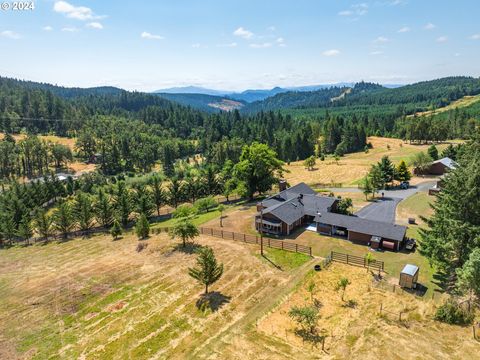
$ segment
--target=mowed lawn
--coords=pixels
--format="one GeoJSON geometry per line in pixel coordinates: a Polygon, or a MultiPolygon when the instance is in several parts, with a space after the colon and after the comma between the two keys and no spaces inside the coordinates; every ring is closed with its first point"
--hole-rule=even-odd
{"type": "MultiPolygon", "coordinates": [[[[372,143],[373,147],[368,153],[360,152],[348,154],[340,158],[337,163],[332,156],[326,157],[324,161],[317,159],[313,172],[305,168],[303,161],[293,162],[285,166],[289,172],[284,174],[285,179],[292,185],[302,182],[313,185],[317,184],[340,183],[345,186],[352,185],[357,185],[365,176],[368,172],[372,164],[379,161],[384,155],[388,155],[393,162],[397,163],[404,159],[408,163],[413,156],[417,153],[428,149],[429,145],[414,145],[406,143],[399,139],[376,137],[369,137],[368,141],[372,143]]],[[[441,152],[448,144],[437,144],[437,149],[441,152]]]]}
{"type": "Polygon", "coordinates": [[[110,236],[96,236],[86,239],[77,238],[66,242],[5,249],[0,252],[0,359],[30,358],[37,359],[175,359],[209,358],[213,352],[221,358],[244,358],[246,345],[251,353],[250,358],[294,358],[296,350],[287,345],[282,345],[282,356],[269,346],[276,341],[263,341],[251,325],[294,287],[310,267],[307,259],[287,258],[282,254],[267,252],[268,261],[258,256],[258,247],[201,235],[196,241],[199,246],[211,246],[220,262],[224,263],[224,276],[211,287],[212,294],[209,303],[201,305],[204,288],[188,276],[188,268],[195,265],[196,254],[178,247],[178,242],[170,239],[166,234],[156,235],[142,242],[149,245],[142,252],[135,251],[138,241],[131,233],[114,242],[110,236]],[[271,264],[271,260],[286,261],[281,270],[271,264]]]}

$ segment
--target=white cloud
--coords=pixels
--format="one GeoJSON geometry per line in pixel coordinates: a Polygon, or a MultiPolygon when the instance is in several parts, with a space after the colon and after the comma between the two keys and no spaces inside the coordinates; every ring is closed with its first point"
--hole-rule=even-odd
{"type": "Polygon", "coordinates": [[[78,32],[79,30],[78,28],[72,27],[65,27],[61,29],[61,31],[66,32],[78,32]]]}
{"type": "Polygon", "coordinates": [[[237,47],[238,44],[235,42],[231,42],[233,43],[219,44],[218,43],[217,47],[228,47],[232,48],[233,47],[237,47]]]}
{"type": "Polygon", "coordinates": [[[411,29],[408,27],[406,26],[401,28],[396,32],[401,33],[405,33],[410,31],[411,29]]]}
{"type": "Polygon", "coordinates": [[[234,31],[233,34],[233,35],[244,38],[245,39],[250,39],[254,36],[253,32],[252,32],[248,30],[243,28],[244,27],[240,27],[234,31]]]}
{"type": "Polygon", "coordinates": [[[272,44],[268,42],[264,43],[254,43],[250,44],[250,47],[253,48],[268,48],[272,46],[272,44]]]}
{"type": "Polygon", "coordinates": [[[327,50],[323,52],[322,51],[322,55],[329,57],[336,56],[340,54],[340,51],[337,49],[329,49],[331,50],[327,50]]]}
{"type": "Polygon", "coordinates": [[[383,36],[381,36],[377,37],[374,41],[374,43],[385,43],[389,41],[389,39],[383,36]]]}
{"type": "Polygon", "coordinates": [[[99,16],[95,15],[93,11],[89,8],[84,6],[75,6],[65,1],[55,1],[53,9],[54,11],[65,15],[66,17],[84,21],[102,18],[104,16],[99,16]]]}
{"type": "Polygon", "coordinates": [[[272,32],[276,30],[276,27],[274,26],[269,26],[267,29],[267,30],[272,32]]]}
{"type": "Polygon", "coordinates": [[[352,15],[358,16],[362,16],[368,13],[368,5],[365,3],[357,3],[359,4],[354,4],[348,9],[338,12],[339,17],[340,16],[354,16],[352,15]]]}
{"type": "Polygon", "coordinates": [[[0,33],[0,36],[3,37],[16,40],[21,38],[21,35],[13,31],[9,30],[5,30],[0,33]]]}
{"type": "Polygon", "coordinates": [[[457,57],[461,56],[461,54],[457,52],[458,53],[454,53],[454,56],[457,57]]]}
{"type": "Polygon", "coordinates": [[[140,36],[145,39],[160,40],[164,39],[164,37],[160,35],[151,34],[151,33],[145,31],[143,32],[142,32],[140,36]]]}
{"type": "Polygon", "coordinates": [[[377,50],[370,52],[370,55],[382,55],[383,53],[383,51],[377,50]]]}
{"type": "Polygon", "coordinates": [[[390,5],[395,6],[399,5],[403,5],[407,4],[407,1],[405,0],[393,0],[390,4],[390,5]]]}
{"type": "Polygon", "coordinates": [[[52,31],[53,29],[54,28],[48,25],[46,27],[45,25],[42,29],[42,30],[47,31],[52,31]]]}
{"type": "Polygon", "coordinates": [[[200,43],[196,43],[191,45],[193,49],[194,48],[200,48],[201,46],[201,44],[200,43]]]}
{"type": "Polygon", "coordinates": [[[276,42],[276,44],[280,47],[286,47],[286,46],[284,38],[280,37],[278,37],[275,42],[276,42]]]}
{"type": "Polygon", "coordinates": [[[97,22],[91,22],[86,24],[86,27],[93,29],[97,29],[99,30],[103,29],[103,25],[101,23],[97,22]]]}
{"type": "Polygon", "coordinates": [[[425,30],[432,30],[437,27],[432,23],[427,23],[424,27],[425,30]]]}
{"type": "Polygon", "coordinates": [[[480,40],[480,32],[479,34],[475,34],[470,37],[470,39],[475,40],[480,40]]]}
{"type": "Polygon", "coordinates": [[[448,41],[448,37],[444,36],[441,36],[437,38],[436,41],[436,42],[441,43],[447,42],[448,41]]]}

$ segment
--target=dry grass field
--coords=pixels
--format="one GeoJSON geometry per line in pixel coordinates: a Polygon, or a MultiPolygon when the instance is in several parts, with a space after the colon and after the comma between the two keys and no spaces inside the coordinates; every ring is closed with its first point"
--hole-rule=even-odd
{"type": "MultiPolygon", "coordinates": [[[[473,96],[465,96],[462,98],[455,101],[444,107],[433,110],[426,111],[422,112],[416,112],[415,116],[428,116],[444,112],[455,109],[456,108],[460,108],[467,107],[479,101],[480,101],[480,95],[475,95],[473,96]]],[[[414,115],[410,115],[406,117],[409,118],[413,117],[414,115]]]]}
{"type": "Polygon", "coordinates": [[[401,294],[372,287],[372,276],[365,269],[334,263],[328,269],[317,273],[310,273],[301,286],[273,311],[262,319],[258,324],[258,330],[300,349],[299,353],[311,348],[311,355],[303,358],[350,359],[429,359],[433,360],[448,359],[477,359],[480,352],[480,342],[473,339],[471,328],[443,324],[432,320],[437,303],[430,300],[423,300],[407,293],[401,294]],[[316,285],[314,297],[320,304],[320,314],[319,327],[321,334],[326,335],[324,352],[319,344],[316,349],[295,334],[296,325],[287,315],[292,306],[312,305],[312,301],[306,287],[312,280],[316,285]],[[341,277],[347,277],[351,283],[346,290],[344,301],[341,300],[341,293],[335,290],[336,284],[341,277]],[[400,321],[398,315],[400,311],[404,312],[400,321]],[[380,305],[383,304],[383,311],[380,315],[380,305]]]}
{"type": "MultiPolygon", "coordinates": [[[[284,175],[285,179],[291,184],[296,184],[302,181],[312,185],[323,183],[341,183],[345,185],[358,184],[368,172],[372,164],[379,161],[383,155],[388,155],[395,164],[404,159],[408,163],[409,160],[415,153],[428,150],[429,145],[414,145],[406,143],[398,139],[375,137],[369,137],[368,141],[372,143],[373,147],[368,153],[360,152],[346,155],[340,158],[338,164],[333,157],[328,157],[323,161],[317,160],[314,171],[310,171],[305,168],[303,161],[293,162],[285,166],[289,172],[284,175]]],[[[448,145],[446,144],[440,144],[436,146],[441,151],[448,145]]]]}
{"type": "MultiPolygon", "coordinates": [[[[187,267],[194,265],[195,255],[176,248],[177,243],[164,234],[147,239],[148,248],[138,253],[134,250],[138,242],[131,234],[113,242],[109,236],[98,236],[87,239],[75,239],[68,242],[0,250],[0,359],[114,359],[227,358],[221,353],[229,353],[228,358],[244,358],[245,352],[243,345],[257,339],[247,328],[276,301],[287,294],[306,272],[305,266],[289,272],[279,270],[257,255],[257,247],[209,237],[198,237],[198,244],[212,246],[218,258],[225,266],[225,272],[220,281],[212,287],[211,301],[203,310],[199,309],[203,288],[187,275],[187,267]]],[[[251,346],[253,358],[275,358],[276,353],[289,354],[289,347],[270,349],[268,340],[251,346]]]]}

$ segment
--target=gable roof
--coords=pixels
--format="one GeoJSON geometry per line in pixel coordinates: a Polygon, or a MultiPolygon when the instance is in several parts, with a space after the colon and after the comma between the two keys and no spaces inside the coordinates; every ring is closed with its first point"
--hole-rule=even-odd
{"type": "Polygon", "coordinates": [[[289,225],[306,215],[315,216],[319,212],[327,212],[337,200],[336,198],[323,196],[318,196],[316,192],[304,183],[300,183],[264,200],[261,204],[266,208],[263,211],[264,214],[271,214],[289,225]]]}
{"type": "Polygon", "coordinates": [[[405,226],[387,223],[351,216],[327,212],[319,214],[315,218],[315,222],[338,226],[346,228],[347,230],[384,238],[398,241],[402,241],[404,238],[406,233],[407,227],[405,226]]]}
{"type": "Polygon", "coordinates": [[[444,158],[433,161],[432,164],[435,164],[440,163],[447,167],[451,169],[455,169],[458,165],[455,161],[448,157],[444,157],[444,158]]]}
{"type": "Polygon", "coordinates": [[[306,184],[303,182],[284,190],[279,193],[269,197],[262,201],[263,206],[267,208],[271,207],[271,206],[279,204],[297,197],[301,194],[305,195],[306,194],[316,194],[316,192],[306,184]]]}

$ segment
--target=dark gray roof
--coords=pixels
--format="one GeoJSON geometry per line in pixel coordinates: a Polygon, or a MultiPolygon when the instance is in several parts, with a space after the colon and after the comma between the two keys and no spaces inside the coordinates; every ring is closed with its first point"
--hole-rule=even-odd
{"type": "Polygon", "coordinates": [[[299,194],[316,194],[316,192],[306,184],[302,182],[268,198],[262,201],[263,206],[267,208],[271,207],[271,206],[279,204],[292,199],[298,197],[299,194]]]}
{"type": "Polygon", "coordinates": [[[324,212],[314,218],[316,222],[343,227],[350,231],[353,231],[373,236],[377,236],[398,241],[402,241],[406,234],[407,227],[399,225],[387,223],[361,218],[354,216],[350,216],[328,212],[324,212]]]}
{"type": "Polygon", "coordinates": [[[274,196],[267,199],[262,202],[263,206],[266,207],[263,212],[265,214],[271,214],[289,225],[306,215],[315,216],[319,212],[327,212],[337,200],[335,197],[318,196],[314,190],[304,183],[301,183],[293,187],[287,189],[274,196]]]}

